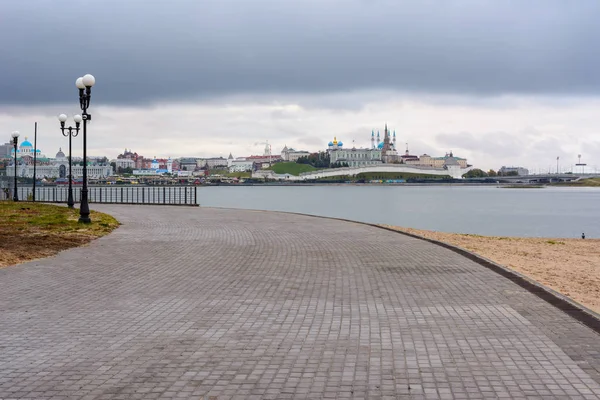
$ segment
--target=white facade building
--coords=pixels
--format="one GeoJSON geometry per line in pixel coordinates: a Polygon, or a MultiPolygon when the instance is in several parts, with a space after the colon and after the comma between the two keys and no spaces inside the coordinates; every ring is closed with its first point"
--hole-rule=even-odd
{"type": "MultiPolygon", "coordinates": [[[[69,166],[68,159],[60,148],[54,159],[46,158],[38,148],[35,152],[37,161],[36,164],[36,178],[67,178],[69,174],[69,166]]],[[[25,138],[17,151],[17,176],[22,177],[32,178],[34,170],[33,159],[34,150],[32,144],[25,138]]],[[[88,162],[87,169],[87,174],[88,178],[105,178],[113,174],[111,165],[100,165],[88,162]]],[[[83,166],[73,164],[71,169],[73,178],[83,177],[83,166]]],[[[15,169],[14,162],[6,168],[7,175],[13,176],[15,169]]]]}
{"type": "Polygon", "coordinates": [[[281,153],[281,157],[283,161],[292,162],[296,162],[299,158],[304,157],[310,156],[310,152],[306,151],[299,151],[292,148],[288,148],[287,146],[284,146],[281,153]]]}
{"type": "Polygon", "coordinates": [[[231,160],[229,168],[229,172],[244,172],[253,171],[254,167],[254,163],[253,161],[241,160],[231,160]]]}
{"type": "Polygon", "coordinates": [[[132,159],[126,158],[122,158],[120,159],[116,159],[111,162],[115,162],[115,164],[118,171],[119,168],[123,169],[130,168],[135,168],[135,161],[132,159]]]}
{"type": "Polygon", "coordinates": [[[341,163],[348,164],[349,167],[358,167],[381,164],[382,162],[382,146],[368,149],[358,148],[360,149],[354,148],[351,149],[343,148],[343,143],[334,138],[334,140],[328,144],[328,153],[330,157],[330,164],[341,163]]]}

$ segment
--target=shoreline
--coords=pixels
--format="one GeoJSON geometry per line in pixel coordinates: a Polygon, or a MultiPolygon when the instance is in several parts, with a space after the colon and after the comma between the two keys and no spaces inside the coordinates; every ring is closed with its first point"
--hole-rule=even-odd
{"type": "Polygon", "coordinates": [[[530,238],[487,236],[468,234],[448,233],[400,227],[391,225],[378,224],[383,227],[442,242],[462,248],[515,271],[548,287],[597,313],[600,313],[600,239],[540,238],[530,238]]]}

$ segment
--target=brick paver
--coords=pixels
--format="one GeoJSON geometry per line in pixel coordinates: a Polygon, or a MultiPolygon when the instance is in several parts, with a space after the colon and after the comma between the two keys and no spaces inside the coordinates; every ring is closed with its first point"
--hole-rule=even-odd
{"type": "Polygon", "coordinates": [[[371,399],[600,398],[600,336],[588,328],[504,278],[448,250],[391,232],[353,223],[276,213],[166,207],[96,206],[118,217],[125,224],[111,235],[54,257],[0,270],[0,398],[65,399],[153,399],[157,398],[272,399],[301,398],[371,399]]]}

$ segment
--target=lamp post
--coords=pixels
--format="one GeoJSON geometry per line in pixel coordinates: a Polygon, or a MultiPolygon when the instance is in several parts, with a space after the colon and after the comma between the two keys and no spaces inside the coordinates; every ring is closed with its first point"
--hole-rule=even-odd
{"type": "Polygon", "coordinates": [[[86,112],[90,103],[91,93],[91,89],[95,82],[94,76],[90,74],[86,74],[76,80],[76,87],[78,88],[79,92],[80,107],[82,111],[83,127],[83,182],[81,191],[80,212],[79,222],[84,223],[91,223],[88,200],[87,177],[87,121],[91,119],[91,115],[86,112]]]}
{"type": "Polygon", "coordinates": [[[68,177],[69,181],[68,190],[68,199],[67,204],[69,208],[73,208],[74,205],[72,189],[72,137],[76,137],[78,135],[80,128],[80,124],[82,120],[82,115],[74,115],[75,128],[70,126],[65,128],[65,123],[68,117],[64,114],[60,114],[58,118],[60,122],[62,134],[69,137],[69,156],[68,160],[69,164],[69,173],[68,177]]]}
{"type": "Polygon", "coordinates": [[[13,201],[18,202],[19,200],[17,190],[17,148],[19,133],[18,131],[14,131],[11,136],[12,136],[14,151],[14,184],[13,201]]]}

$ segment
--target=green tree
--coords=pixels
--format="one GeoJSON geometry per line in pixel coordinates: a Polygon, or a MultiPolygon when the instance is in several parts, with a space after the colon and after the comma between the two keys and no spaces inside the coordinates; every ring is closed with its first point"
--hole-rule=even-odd
{"type": "Polygon", "coordinates": [[[326,168],[330,167],[330,158],[328,153],[321,151],[321,152],[309,154],[308,156],[304,156],[297,159],[296,163],[301,164],[307,164],[312,166],[316,168],[326,168]]]}
{"type": "Polygon", "coordinates": [[[487,177],[488,175],[486,172],[480,169],[473,169],[467,172],[468,173],[463,174],[463,178],[476,178],[487,177]]]}
{"type": "Polygon", "coordinates": [[[498,175],[497,172],[492,169],[490,169],[487,173],[489,177],[494,177],[498,175]]]}

